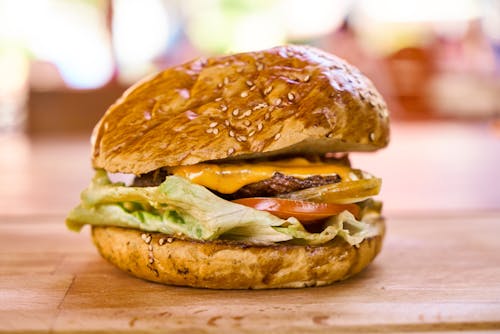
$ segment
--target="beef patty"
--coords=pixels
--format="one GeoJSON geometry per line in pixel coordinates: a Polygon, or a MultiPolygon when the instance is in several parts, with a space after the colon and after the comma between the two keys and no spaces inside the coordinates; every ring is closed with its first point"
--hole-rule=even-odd
{"type": "Polygon", "coordinates": [[[275,172],[273,176],[270,178],[244,186],[234,193],[230,194],[219,194],[220,197],[233,200],[234,199],[250,197],[269,197],[309,188],[340,182],[341,180],[340,176],[335,174],[335,175],[322,176],[318,175],[311,176],[303,179],[285,175],[279,172],[275,172]]]}
{"type": "MultiPolygon", "coordinates": [[[[218,196],[230,200],[251,197],[268,197],[314,187],[340,182],[341,180],[340,176],[335,174],[326,176],[315,175],[303,179],[285,175],[276,171],[272,177],[264,180],[246,185],[235,192],[231,194],[223,194],[215,192],[218,196]]],[[[163,169],[158,170],[145,174],[135,178],[132,186],[139,187],[157,186],[163,182],[165,177],[169,175],[167,171],[163,169]]]]}
{"type": "Polygon", "coordinates": [[[131,186],[136,187],[152,187],[159,186],[165,179],[168,175],[170,175],[167,170],[166,170],[162,168],[155,170],[145,174],[140,175],[135,177],[133,182],[131,186]]]}

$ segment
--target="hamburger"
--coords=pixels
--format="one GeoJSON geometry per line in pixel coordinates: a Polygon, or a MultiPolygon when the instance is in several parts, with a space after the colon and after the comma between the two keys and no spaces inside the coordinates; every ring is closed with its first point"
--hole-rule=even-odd
{"type": "Polygon", "coordinates": [[[157,73],[133,85],[105,113],[92,132],[92,162],[96,175],[81,196],[81,203],[69,213],[66,222],[69,229],[78,231],[85,225],[91,225],[93,242],[102,256],[117,267],[139,278],[166,284],[217,289],[295,288],[326,285],[357,274],[372,261],[381,249],[385,227],[381,203],[373,198],[380,192],[381,179],[350,165],[348,153],[356,151],[374,151],[387,145],[389,140],[389,118],[386,104],[371,82],[357,69],[339,58],[315,48],[303,46],[281,46],[261,51],[198,59],[157,73]]]}

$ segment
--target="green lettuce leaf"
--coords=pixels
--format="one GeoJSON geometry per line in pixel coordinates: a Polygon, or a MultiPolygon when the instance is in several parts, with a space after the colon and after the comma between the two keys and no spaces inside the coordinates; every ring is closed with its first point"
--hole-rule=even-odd
{"type": "Polygon", "coordinates": [[[319,233],[310,233],[300,224],[292,224],[286,227],[277,227],[275,229],[285,234],[289,235],[294,239],[301,239],[305,244],[316,245],[323,244],[331,240],[337,236],[342,237],[347,242],[352,245],[356,245],[362,242],[366,238],[377,235],[379,231],[377,227],[357,220],[355,218],[349,211],[343,211],[343,212],[330,218],[327,222],[323,231],[319,233]]]}
{"type": "Polygon", "coordinates": [[[320,233],[310,233],[293,217],[283,220],[267,212],[257,210],[222,199],[204,187],[192,183],[188,180],[177,176],[168,176],[159,187],[127,187],[123,184],[110,182],[105,171],[98,170],[89,187],[82,192],[81,203],[69,213],[66,222],[69,229],[78,231],[86,224],[95,225],[129,227],[151,232],[161,232],[167,234],[181,234],[197,240],[212,240],[220,238],[242,240],[254,243],[267,243],[280,242],[295,239],[306,244],[320,244],[328,242],[337,236],[341,237],[352,245],[359,244],[363,239],[377,233],[371,225],[358,221],[347,211],[333,217],[328,221],[326,229],[320,233]]]}
{"type": "MultiPolygon", "coordinates": [[[[230,202],[218,197],[207,189],[178,176],[170,176],[158,187],[126,187],[121,184],[112,184],[104,171],[98,171],[91,184],[82,194],[82,203],[69,213],[67,220],[68,227],[73,230],[79,230],[83,224],[102,225],[108,225],[137,228],[147,231],[156,231],[169,234],[179,233],[195,239],[206,240],[216,239],[223,234],[231,234],[233,229],[236,236],[239,229],[246,226],[248,233],[259,235],[252,241],[275,242],[288,240],[292,237],[275,230],[271,227],[283,225],[283,220],[268,213],[230,202]]],[[[296,220],[291,217],[290,221],[296,220]]]]}

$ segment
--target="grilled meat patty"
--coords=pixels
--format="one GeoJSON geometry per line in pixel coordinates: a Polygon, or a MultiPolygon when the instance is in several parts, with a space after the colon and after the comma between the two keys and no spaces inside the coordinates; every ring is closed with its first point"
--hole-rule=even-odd
{"type": "Polygon", "coordinates": [[[334,175],[324,176],[316,175],[302,179],[276,172],[272,177],[264,180],[246,185],[234,193],[230,194],[219,194],[222,198],[234,200],[233,199],[252,197],[269,197],[313,187],[316,187],[328,184],[340,182],[341,180],[340,175],[334,175]]]}
{"type": "Polygon", "coordinates": [[[135,177],[133,182],[131,186],[136,187],[155,187],[160,185],[165,179],[169,174],[167,170],[162,168],[161,168],[145,174],[143,174],[135,177]]]}
{"type": "MultiPolygon", "coordinates": [[[[234,193],[230,194],[222,194],[216,192],[218,196],[230,200],[241,198],[254,197],[268,197],[314,187],[340,182],[341,180],[340,175],[332,175],[324,176],[316,175],[302,179],[276,172],[272,177],[258,182],[252,183],[242,187],[234,193]]],[[[158,170],[145,174],[135,178],[132,186],[139,187],[157,186],[163,182],[168,173],[165,169],[159,169],[158,170]]]]}

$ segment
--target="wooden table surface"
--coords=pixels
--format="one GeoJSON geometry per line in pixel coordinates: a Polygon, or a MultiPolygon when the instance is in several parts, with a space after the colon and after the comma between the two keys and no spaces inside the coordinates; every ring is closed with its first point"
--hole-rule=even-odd
{"type": "Polygon", "coordinates": [[[353,164],[384,178],[382,197],[389,227],[382,254],[363,273],[349,280],[327,287],[292,290],[246,291],[217,291],[165,286],[136,279],[116,269],[101,259],[92,245],[87,227],[79,234],[66,231],[63,223],[65,214],[78,200],[78,194],[88,182],[92,174],[88,158],[88,141],[78,138],[29,140],[23,137],[0,138],[0,332],[184,332],[194,333],[249,332],[301,333],[306,332],[413,332],[500,331],[500,152],[500,139],[489,124],[440,123],[436,124],[394,124],[393,143],[385,152],[352,156],[353,164]]]}

